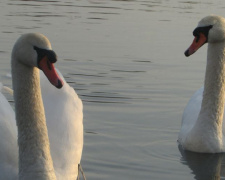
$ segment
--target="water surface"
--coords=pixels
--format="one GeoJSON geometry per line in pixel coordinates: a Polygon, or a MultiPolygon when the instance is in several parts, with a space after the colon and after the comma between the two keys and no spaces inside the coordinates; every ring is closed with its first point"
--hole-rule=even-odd
{"type": "Polygon", "coordinates": [[[125,180],[138,179],[167,179],[180,180],[224,178],[225,171],[224,167],[225,161],[222,155],[197,155],[192,153],[180,152],[176,142],[183,110],[189,98],[196,90],[202,86],[204,77],[206,53],[206,47],[201,48],[196,54],[188,58],[184,57],[183,53],[193,40],[192,32],[201,18],[212,13],[220,15],[225,17],[225,3],[221,0],[216,1],[208,0],[188,1],[180,0],[73,0],[33,1],[1,0],[0,5],[1,40],[0,47],[1,58],[0,67],[1,82],[11,87],[11,81],[8,75],[10,71],[10,53],[16,39],[22,34],[29,32],[40,32],[46,35],[52,43],[52,47],[60,59],[56,66],[60,69],[67,81],[76,91],[83,101],[84,105],[84,147],[82,160],[83,168],[88,179],[98,180],[105,179],[121,179],[125,180]]]}

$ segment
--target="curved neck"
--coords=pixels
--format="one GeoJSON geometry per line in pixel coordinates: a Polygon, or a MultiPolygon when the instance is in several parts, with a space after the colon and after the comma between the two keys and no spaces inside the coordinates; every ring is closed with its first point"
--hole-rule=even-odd
{"type": "Polygon", "coordinates": [[[220,43],[208,44],[208,49],[207,64],[205,77],[204,90],[202,104],[197,123],[201,123],[202,121],[205,125],[201,128],[207,128],[208,130],[212,130],[217,133],[217,135],[222,141],[222,126],[224,109],[225,95],[225,42],[220,43]]]}
{"type": "Polygon", "coordinates": [[[52,159],[50,153],[48,134],[47,129],[44,110],[41,95],[39,79],[39,72],[37,68],[28,67],[22,64],[18,63],[18,61],[12,59],[12,74],[14,94],[15,104],[16,118],[18,130],[19,159],[19,179],[39,179],[52,180],[56,179],[53,166],[52,159]]]}

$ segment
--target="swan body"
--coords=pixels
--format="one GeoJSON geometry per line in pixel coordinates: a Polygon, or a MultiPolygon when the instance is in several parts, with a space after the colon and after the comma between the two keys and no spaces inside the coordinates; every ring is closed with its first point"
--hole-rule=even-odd
{"type": "Polygon", "coordinates": [[[186,57],[190,55],[197,51],[203,44],[208,43],[207,62],[205,77],[204,87],[197,91],[194,95],[190,100],[185,109],[183,115],[181,129],[178,137],[178,141],[182,147],[186,150],[197,152],[206,153],[216,153],[225,152],[224,132],[223,125],[223,121],[225,94],[225,19],[219,16],[212,15],[204,18],[199,22],[198,27],[194,30],[193,34],[195,38],[192,44],[185,53],[186,57]]]}
{"type": "Polygon", "coordinates": [[[60,73],[55,71],[53,64],[57,60],[54,51],[52,51],[50,43],[46,37],[40,34],[34,33],[21,36],[16,43],[12,52],[12,74],[16,114],[0,91],[0,134],[1,138],[0,143],[0,179],[43,179],[48,180],[61,179],[65,180],[76,179],[78,171],[78,165],[80,162],[83,144],[83,122],[82,103],[73,89],[65,81],[60,73]],[[42,69],[45,72],[40,74],[38,68],[42,69]],[[41,77],[41,88],[39,80],[41,77]],[[59,90],[54,87],[62,88],[59,90]]]}
{"type": "Polygon", "coordinates": [[[13,110],[3,94],[0,91],[0,138],[1,136],[0,145],[0,179],[6,179],[13,180],[18,179],[18,156],[17,135],[17,131],[15,118],[15,114],[13,110]]]}
{"type": "Polygon", "coordinates": [[[47,79],[43,72],[40,72],[40,77],[42,96],[45,110],[47,126],[49,132],[50,148],[57,179],[68,180],[72,179],[76,179],[78,172],[78,165],[81,159],[83,146],[83,107],[82,102],[76,93],[73,88],[68,85],[59,71],[58,72],[59,76],[60,76],[64,83],[63,87],[59,90],[50,84],[47,79]]]}

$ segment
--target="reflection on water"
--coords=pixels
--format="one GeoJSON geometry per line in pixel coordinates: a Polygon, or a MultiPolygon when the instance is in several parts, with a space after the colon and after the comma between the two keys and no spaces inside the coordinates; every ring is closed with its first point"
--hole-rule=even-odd
{"type": "Polygon", "coordinates": [[[181,148],[183,147],[179,147],[180,152],[182,156],[181,161],[181,163],[186,164],[187,164],[192,171],[195,176],[195,179],[198,180],[218,180],[223,179],[225,178],[223,170],[224,170],[225,166],[225,159],[224,154],[219,154],[221,153],[215,154],[208,154],[196,153],[188,151],[185,151],[181,148]]]}

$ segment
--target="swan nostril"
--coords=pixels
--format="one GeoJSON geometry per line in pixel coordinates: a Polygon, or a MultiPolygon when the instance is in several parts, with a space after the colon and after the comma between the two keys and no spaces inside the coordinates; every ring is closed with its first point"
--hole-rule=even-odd
{"type": "Polygon", "coordinates": [[[49,70],[53,69],[51,67],[51,65],[49,61],[48,62],[47,60],[47,65],[49,70]]]}

